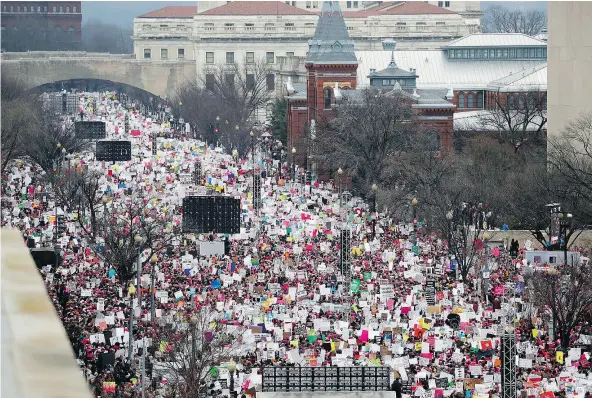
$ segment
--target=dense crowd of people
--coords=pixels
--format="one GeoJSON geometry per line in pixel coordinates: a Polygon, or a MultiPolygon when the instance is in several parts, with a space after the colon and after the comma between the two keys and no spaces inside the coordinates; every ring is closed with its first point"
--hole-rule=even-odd
{"type": "MultiPolygon", "coordinates": [[[[265,157],[263,151],[257,151],[254,166],[250,154],[243,159],[192,137],[185,125],[177,133],[169,126],[118,102],[111,93],[80,93],[81,110],[88,120],[105,120],[109,139],[132,140],[133,160],[114,164],[95,161],[93,152],[76,154],[76,162],[102,173],[101,192],[113,203],[133,195],[160,198],[156,211],[171,210],[173,224],[182,221],[181,200],[193,190],[184,179],[198,160],[202,166],[203,182],[209,190],[241,198],[241,233],[229,236],[229,250],[207,256],[200,252],[200,242],[225,239],[226,235],[181,235],[147,262],[148,251],[142,254],[142,286],[121,283],[116,266],[105,261],[80,228],[82,222],[72,209],[63,208],[67,229],[58,239],[63,244],[60,264],[44,264],[41,270],[50,295],[72,343],[74,353],[97,397],[137,397],[143,385],[145,397],[168,396],[182,383],[166,366],[167,352],[178,348],[164,337],[163,329],[205,311],[216,314],[215,330],[228,334],[233,358],[223,357],[209,371],[206,386],[229,396],[230,376],[237,394],[252,395],[261,390],[263,366],[385,366],[391,368],[393,387],[407,396],[446,397],[467,391],[474,396],[499,396],[502,377],[500,335],[507,329],[517,336],[517,387],[522,396],[587,396],[592,387],[588,352],[577,347],[577,335],[569,352],[558,352],[559,342],[548,331],[547,314],[537,313],[524,294],[524,261],[502,247],[490,248],[489,258],[490,278],[481,290],[476,286],[483,282],[474,277],[461,281],[445,241],[416,224],[383,217],[373,226],[369,207],[356,197],[340,201],[338,190],[330,184],[303,184],[290,179],[291,168],[265,157]],[[261,184],[261,208],[254,212],[251,178],[252,169],[269,171],[261,184]],[[351,257],[350,272],[342,273],[340,230],[351,230],[351,239],[345,257],[351,257]],[[133,348],[129,361],[129,303],[134,306],[133,348]],[[238,373],[231,377],[227,364],[230,359],[236,360],[238,373]],[[152,155],[152,141],[157,133],[157,155],[152,155]],[[153,295],[156,319],[151,319],[153,295]],[[126,114],[129,120],[129,133],[124,127],[126,114]],[[138,303],[138,289],[142,290],[142,302],[138,303]]],[[[2,227],[20,228],[26,241],[40,247],[53,244],[57,202],[43,173],[24,159],[13,163],[2,177],[2,227]]]]}

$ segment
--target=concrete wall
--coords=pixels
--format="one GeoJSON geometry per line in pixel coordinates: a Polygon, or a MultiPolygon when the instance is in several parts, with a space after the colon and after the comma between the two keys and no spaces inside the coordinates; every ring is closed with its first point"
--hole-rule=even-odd
{"type": "Polygon", "coordinates": [[[77,53],[69,54],[54,53],[52,57],[45,53],[22,53],[26,55],[17,59],[18,55],[4,53],[1,60],[2,73],[11,74],[22,78],[30,89],[51,82],[74,79],[102,79],[134,86],[162,97],[174,95],[178,87],[188,80],[195,79],[195,62],[190,60],[182,61],[153,61],[135,60],[118,56],[77,53]]]}
{"type": "Polygon", "coordinates": [[[1,361],[2,367],[0,396],[15,398],[48,398],[52,397],[71,398],[89,398],[93,396],[77,363],[69,340],[52,303],[49,298],[42,278],[18,230],[2,229],[1,234],[1,336],[1,361]]]}
{"type": "Polygon", "coordinates": [[[592,2],[558,1],[550,1],[548,5],[548,105],[548,132],[550,136],[559,135],[564,127],[582,112],[592,112],[592,80],[589,75],[592,70],[592,2]]]}
{"type": "Polygon", "coordinates": [[[257,398],[310,398],[311,396],[317,398],[395,398],[397,393],[388,391],[370,392],[318,392],[313,392],[257,392],[257,398]]]}

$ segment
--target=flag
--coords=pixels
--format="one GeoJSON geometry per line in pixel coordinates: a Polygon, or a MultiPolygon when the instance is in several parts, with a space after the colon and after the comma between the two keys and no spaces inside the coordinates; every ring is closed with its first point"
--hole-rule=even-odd
{"type": "Polygon", "coordinates": [[[480,343],[482,352],[483,351],[487,351],[493,349],[493,346],[491,340],[482,340],[480,343]]]}

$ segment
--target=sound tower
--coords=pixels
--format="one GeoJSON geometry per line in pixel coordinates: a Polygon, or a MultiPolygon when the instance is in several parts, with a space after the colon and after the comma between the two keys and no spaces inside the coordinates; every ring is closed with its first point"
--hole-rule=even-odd
{"type": "Polygon", "coordinates": [[[153,156],[156,156],[157,154],[157,136],[155,132],[152,136],[152,152],[153,156]]]}
{"type": "Polygon", "coordinates": [[[342,275],[345,277],[351,274],[351,231],[348,229],[341,229],[340,240],[341,248],[340,252],[341,270],[342,275]]]}
{"type": "Polygon", "coordinates": [[[96,152],[95,156],[97,161],[109,161],[113,162],[124,161],[131,161],[131,141],[97,141],[96,146],[96,152]]]}
{"type": "Polygon", "coordinates": [[[253,193],[253,205],[254,209],[259,209],[261,205],[261,179],[260,175],[255,175],[253,180],[254,184],[253,193]]]}
{"type": "Polygon", "coordinates": [[[214,233],[235,234],[240,232],[240,200],[233,197],[223,196],[188,196],[183,199],[183,216],[182,229],[184,233],[214,233]]]}
{"type": "Polygon", "coordinates": [[[516,356],[517,354],[515,334],[505,331],[501,338],[502,371],[502,391],[501,398],[516,398],[517,394],[516,365],[516,356]]]}
{"type": "Polygon", "coordinates": [[[196,161],[194,165],[194,170],[193,174],[194,184],[197,185],[201,185],[202,171],[201,161],[196,161]]]}

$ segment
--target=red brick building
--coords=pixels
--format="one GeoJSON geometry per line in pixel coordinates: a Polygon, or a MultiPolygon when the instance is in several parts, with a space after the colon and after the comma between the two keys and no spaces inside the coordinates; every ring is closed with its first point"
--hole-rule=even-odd
{"type": "MultiPolygon", "coordinates": [[[[309,42],[309,50],[306,61],[307,79],[306,85],[295,85],[289,80],[287,86],[288,97],[287,126],[288,145],[292,162],[322,179],[327,176],[319,174],[309,152],[311,136],[314,132],[315,127],[321,120],[333,117],[333,110],[342,95],[347,95],[348,90],[356,90],[358,62],[354,49],[354,42],[350,39],[338,2],[325,2],[313,37],[309,42]],[[297,151],[292,154],[292,147],[297,151]]],[[[444,90],[415,90],[415,74],[398,69],[394,61],[394,42],[392,42],[393,59],[387,68],[379,72],[372,71],[370,77],[370,85],[384,90],[398,90],[410,99],[414,110],[414,115],[430,129],[439,135],[441,152],[444,154],[452,150],[453,117],[456,106],[447,100],[447,95],[453,95],[444,90]],[[404,88],[400,87],[404,79],[404,88]]]]}
{"type": "Polygon", "coordinates": [[[14,2],[3,2],[1,6],[2,51],[62,50],[78,50],[82,39],[82,18],[81,1],[16,1],[14,2]]]}

